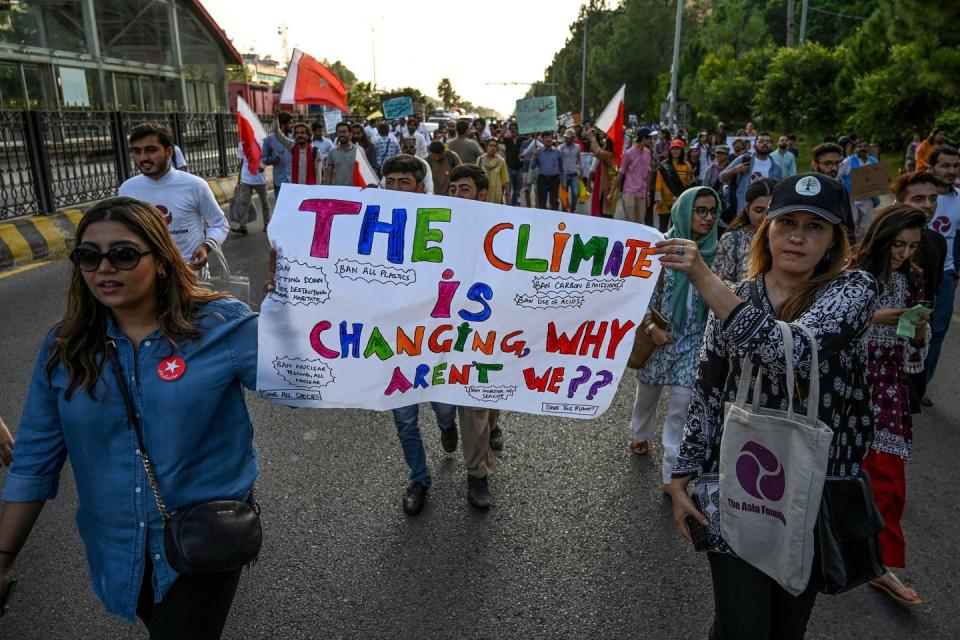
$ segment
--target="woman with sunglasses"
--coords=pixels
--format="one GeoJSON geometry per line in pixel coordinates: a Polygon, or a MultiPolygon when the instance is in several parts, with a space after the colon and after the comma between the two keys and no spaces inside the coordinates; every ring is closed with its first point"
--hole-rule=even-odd
{"type": "MultiPolygon", "coordinates": [[[[821,392],[817,417],[834,431],[826,473],[829,479],[858,478],[874,432],[863,336],[871,322],[877,298],[877,282],[868,272],[846,269],[850,247],[843,224],[848,214],[842,184],[824,174],[808,173],[782,179],[773,192],[766,220],[761,224],[751,248],[749,279],[731,289],[712,272],[695,242],[674,237],[657,243],[661,265],[686,275],[712,311],[704,331],[701,356],[670,491],[675,522],[684,538],[691,540],[688,516],[707,529],[714,607],[713,640],[802,640],[817,594],[811,586],[795,597],[762,572],[730,552],[721,529],[719,472],[726,403],[735,401],[742,367],[751,362],[765,369],[760,401],[765,408],[786,411],[789,399],[784,387],[786,348],[777,320],[805,326],[815,337],[820,370],[811,372],[812,343],[799,328],[793,328],[793,360],[798,388],[806,390],[812,375],[818,375],[821,392]],[[694,483],[692,500],[686,489],[694,483]]],[[[805,393],[794,394],[796,411],[804,414],[805,393]]]]}
{"type": "MultiPolygon", "coordinates": [[[[638,371],[637,391],[631,421],[631,451],[638,455],[646,455],[655,427],[658,401],[664,386],[668,387],[667,412],[662,433],[662,479],[664,492],[670,487],[672,470],[676,460],[698,364],[700,347],[708,311],[707,307],[684,273],[677,271],[664,271],[661,293],[652,297],[648,314],[642,321],[640,330],[646,331],[658,346],[646,365],[638,371]],[[662,329],[652,321],[652,310],[656,310],[669,320],[668,329],[662,329]]],[[[673,225],[667,237],[688,240],[695,243],[708,264],[716,250],[719,197],[709,188],[696,187],[684,191],[673,205],[672,215],[673,225]]]]}
{"type": "Polygon", "coordinates": [[[729,284],[735,284],[745,279],[748,273],[750,249],[755,234],[766,217],[769,200],[778,180],[767,178],[755,181],[748,186],[746,193],[746,204],[743,210],[732,222],[728,230],[720,237],[716,254],[711,269],[716,275],[729,284]]]}
{"type": "Polygon", "coordinates": [[[12,466],[3,492],[5,503],[0,528],[0,594],[7,588],[15,561],[45,503],[57,495],[60,471],[69,455],[79,498],[77,522],[86,550],[93,587],[107,611],[126,620],[142,619],[153,638],[220,638],[242,570],[205,574],[178,575],[168,562],[164,542],[164,525],[144,468],[116,371],[121,370],[163,498],[171,510],[216,499],[247,500],[259,468],[242,387],[255,389],[257,362],[257,317],[243,302],[200,288],[168,232],[162,214],[149,204],[123,197],[105,200],[88,211],[79,224],[66,312],[41,347],[23,411],[12,466]]]}
{"type": "Polygon", "coordinates": [[[880,535],[880,544],[887,573],[869,583],[900,603],[914,605],[922,602],[915,590],[905,586],[889,568],[905,566],[905,539],[900,522],[906,498],[905,467],[912,453],[911,376],[922,372],[930,337],[929,316],[923,316],[915,323],[911,339],[901,336],[898,327],[902,313],[925,299],[923,271],[913,261],[926,226],[924,213],[908,205],[894,205],[878,212],[854,254],[854,267],[871,273],[882,286],[877,307],[867,337],[869,381],[871,385],[876,433],[864,463],[864,469],[870,477],[878,507],[884,519],[884,529],[880,535]]]}

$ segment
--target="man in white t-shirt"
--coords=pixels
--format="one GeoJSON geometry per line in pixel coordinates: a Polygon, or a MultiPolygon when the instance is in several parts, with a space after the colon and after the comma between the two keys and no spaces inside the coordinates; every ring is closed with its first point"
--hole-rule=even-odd
{"type": "Polygon", "coordinates": [[[426,158],[427,154],[427,138],[418,132],[418,125],[415,118],[411,117],[407,122],[406,126],[400,137],[403,140],[409,138],[414,139],[416,144],[415,156],[422,159],[426,158]]]}
{"type": "Polygon", "coordinates": [[[771,158],[772,138],[768,132],[760,132],[755,140],[753,154],[749,153],[739,156],[720,173],[720,180],[728,181],[735,186],[737,197],[737,211],[743,211],[746,201],[746,190],[750,183],[760,179],[769,178],[780,179],[782,175],[781,166],[771,158]]]}
{"type": "Polygon", "coordinates": [[[199,270],[206,264],[208,251],[212,242],[223,244],[229,231],[229,224],[205,180],[189,173],[176,170],[172,165],[173,149],[172,134],[168,128],[156,122],[140,124],[132,130],[129,139],[130,152],[142,175],[127,179],[119,188],[118,195],[133,197],[153,205],[164,215],[170,232],[183,257],[193,269],[199,270]]]}
{"type": "Polygon", "coordinates": [[[248,162],[243,152],[243,144],[238,144],[237,158],[240,162],[238,180],[235,194],[230,207],[230,222],[237,224],[236,232],[247,234],[247,224],[257,219],[257,211],[253,203],[253,194],[258,195],[260,202],[260,207],[263,213],[263,231],[265,232],[269,223],[271,211],[267,200],[265,167],[262,163],[256,173],[250,172],[248,162]]]}

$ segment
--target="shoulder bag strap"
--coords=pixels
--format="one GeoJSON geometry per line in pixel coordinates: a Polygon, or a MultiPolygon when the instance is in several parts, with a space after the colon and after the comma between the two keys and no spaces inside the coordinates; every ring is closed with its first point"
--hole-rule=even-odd
{"type": "Polygon", "coordinates": [[[137,440],[143,466],[150,486],[155,498],[156,503],[162,519],[166,522],[170,520],[170,515],[159,492],[158,483],[142,438],[140,423],[125,381],[125,376],[120,365],[116,344],[112,340],[107,342],[108,354],[126,409],[128,420],[128,426],[134,430],[137,440]]]}
{"type": "Polygon", "coordinates": [[[819,378],[819,346],[817,341],[810,329],[799,323],[795,323],[794,326],[804,334],[808,339],[811,351],[809,385],[807,401],[807,421],[811,426],[815,426],[817,421],[820,397],[819,378]]]}

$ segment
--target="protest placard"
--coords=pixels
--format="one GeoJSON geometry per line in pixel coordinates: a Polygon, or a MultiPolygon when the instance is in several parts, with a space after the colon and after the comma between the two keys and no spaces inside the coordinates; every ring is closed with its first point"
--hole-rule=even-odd
{"type": "Polygon", "coordinates": [[[556,131],[558,121],[557,117],[556,100],[555,96],[546,96],[516,100],[516,114],[520,134],[556,131]]]}
{"type": "Polygon", "coordinates": [[[851,170],[851,185],[850,194],[851,200],[863,200],[887,193],[890,179],[891,165],[889,161],[881,161],[876,163],[862,166],[851,170]]]}
{"type": "Polygon", "coordinates": [[[337,124],[343,121],[343,113],[337,109],[333,109],[329,110],[324,110],[323,116],[326,134],[331,136],[335,134],[337,124]]]}
{"type": "Polygon", "coordinates": [[[275,291],[263,300],[259,324],[258,390],[265,400],[289,406],[389,409],[429,401],[589,419],[604,413],[616,393],[633,341],[661,268],[652,245],[662,237],[656,230],[633,223],[395,191],[287,184],[281,192],[268,234],[277,255],[275,291]]]}
{"type": "Polygon", "coordinates": [[[746,149],[752,154],[756,136],[727,136],[726,140],[726,144],[732,151],[734,143],[739,140],[747,144],[746,149]]]}
{"type": "Polygon", "coordinates": [[[414,111],[412,98],[407,96],[403,96],[387,99],[382,102],[382,106],[383,116],[388,120],[414,115],[414,111]]]}

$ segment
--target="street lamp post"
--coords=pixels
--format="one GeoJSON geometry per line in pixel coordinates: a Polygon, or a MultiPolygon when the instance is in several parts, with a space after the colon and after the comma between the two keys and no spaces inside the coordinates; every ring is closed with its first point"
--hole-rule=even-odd
{"type": "Polygon", "coordinates": [[[580,110],[581,118],[585,118],[585,94],[586,72],[587,46],[587,32],[588,28],[587,15],[585,14],[583,25],[582,67],[581,70],[581,101],[580,110]]]}
{"type": "Polygon", "coordinates": [[[682,20],[683,0],[677,0],[677,7],[673,53],[673,58],[671,70],[671,86],[669,98],[668,121],[668,127],[676,134],[677,89],[679,60],[680,43],[682,20]]]}

